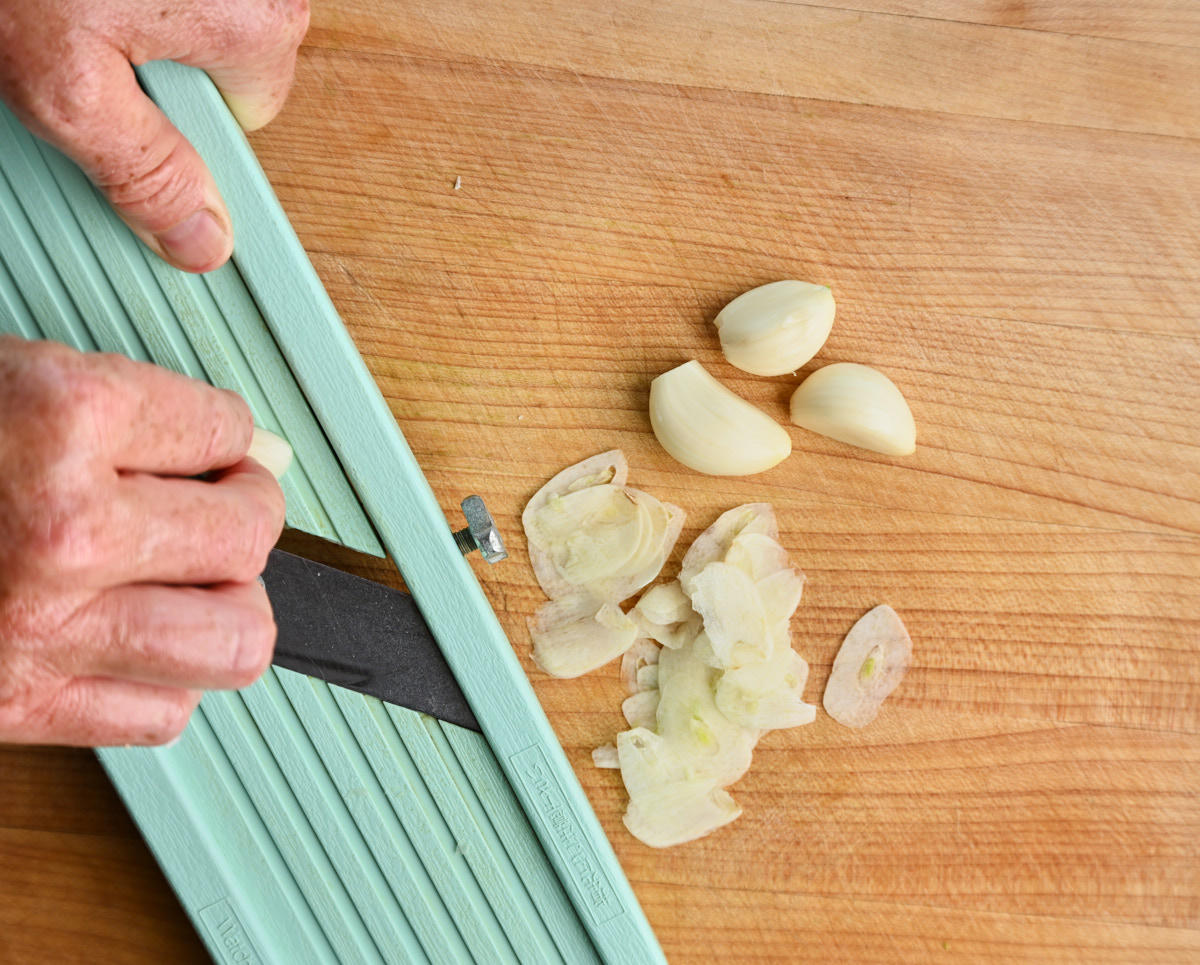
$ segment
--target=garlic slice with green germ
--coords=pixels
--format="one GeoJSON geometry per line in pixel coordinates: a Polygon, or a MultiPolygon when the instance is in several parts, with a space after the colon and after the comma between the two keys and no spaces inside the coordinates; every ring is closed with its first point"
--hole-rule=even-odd
{"type": "Polygon", "coordinates": [[[766,414],[719,383],[694,359],[652,380],[650,394],[650,419],[656,437],[669,454],[683,464],[702,473],[721,476],[739,476],[763,472],[782,462],[791,451],[791,439],[787,432],[766,414]]]}
{"type": "Polygon", "coordinates": [[[739,506],[725,512],[707,529],[695,539],[685,555],[681,567],[679,581],[683,592],[690,597],[695,576],[711,562],[724,561],[735,538],[744,533],[756,533],[777,541],[779,532],[773,509],[768,503],[754,503],[739,506]]]}
{"type": "Polygon", "coordinates": [[[790,402],[791,420],[799,426],[848,444],[889,455],[908,455],[916,450],[916,429],[911,411],[901,392],[887,376],[871,367],[854,363],[833,363],[813,372],[795,391],[790,402]]]}
{"type": "Polygon", "coordinates": [[[844,640],[837,654],[823,697],[823,707],[836,720],[846,726],[858,728],[868,725],[876,716],[883,701],[899,684],[911,662],[912,641],[900,617],[890,606],[880,605],[871,610],[856,623],[844,640]]]}
{"type": "Polygon", "coordinates": [[[725,671],[718,682],[715,694],[716,705],[729,719],[745,727],[758,729],[763,731],[794,727],[810,723],[815,719],[816,707],[803,701],[802,692],[808,676],[808,664],[789,646],[783,646],[766,659],[725,671]]]}
{"type": "Polygon", "coordinates": [[[730,363],[750,373],[763,376],[775,376],[794,372],[814,357],[829,336],[835,315],[835,303],[829,287],[794,280],[784,280],[763,285],[742,294],[725,306],[715,319],[724,355],[730,363]]]}

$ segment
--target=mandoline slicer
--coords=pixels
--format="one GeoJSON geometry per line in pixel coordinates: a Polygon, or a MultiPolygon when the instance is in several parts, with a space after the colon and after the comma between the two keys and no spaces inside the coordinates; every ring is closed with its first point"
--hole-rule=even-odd
{"type": "Polygon", "coordinates": [[[146,251],[71,162],[33,137],[0,106],[0,332],[57,340],[81,349],[120,352],[234,389],[249,401],[258,423],[290,440],[297,460],[284,481],[290,526],[396,561],[486,736],[274,666],[250,689],[207,693],[180,743],[168,749],[103,749],[98,754],[215,961],[227,965],[391,965],[395,963],[663,963],[656,940],[486,598],[457,548],[436,500],[236,124],[206,75],[173,63],[154,63],[138,70],[142,84],[207,159],[236,224],[237,247],[231,264],[203,277],[177,272],[146,251]]]}

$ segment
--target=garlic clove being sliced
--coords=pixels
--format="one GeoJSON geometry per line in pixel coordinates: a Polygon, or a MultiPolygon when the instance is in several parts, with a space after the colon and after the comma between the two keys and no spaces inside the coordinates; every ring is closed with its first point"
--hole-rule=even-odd
{"type": "Polygon", "coordinates": [[[767,503],[755,503],[739,506],[725,512],[707,529],[694,540],[683,558],[679,580],[683,592],[690,597],[692,593],[694,577],[710,563],[725,560],[734,539],[742,533],[758,533],[777,541],[779,533],[773,507],[767,503]]]}
{"type": "Polygon", "coordinates": [[[791,439],[787,432],[765,413],[720,384],[694,359],[652,380],[650,394],[650,418],[655,435],[669,454],[683,464],[702,473],[721,476],[750,475],[768,470],[783,461],[791,451],[791,439]]]}
{"type": "Polygon", "coordinates": [[[864,727],[875,718],[883,701],[899,684],[911,662],[912,641],[900,617],[890,606],[880,605],[871,610],[856,623],[844,640],[837,654],[823,697],[823,707],[834,719],[848,727],[864,727]]]}
{"type": "Polygon", "coordinates": [[[251,444],[246,455],[261,464],[278,480],[288,471],[294,459],[294,453],[290,444],[283,437],[255,425],[253,430],[251,444]]]}
{"type": "Polygon", "coordinates": [[[833,363],[813,372],[795,391],[790,402],[791,420],[799,426],[848,444],[889,455],[898,456],[911,454],[916,448],[916,427],[910,408],[900,391],[888,377],[871,367],[854,363],[833,363]]]}
{"type": "Polygon", "coordinates": [[[814,357],[829,336],[835,316],[835,302],[829,287],[794,280],[784,280],[763,285],[741,294],[724,307],[715,320],[724,354],[730,363],[750,373],[763,376],[776,376],[794,372],[814,357]]]}
{"type": "Polygon", "coordinates": [[[562,598],[542,605],[528,623],[534,647],[532,657],[537,666],[549,675],[560,678],[578,677],[605,664],[621,655],[632,646],[637,637],[637,627],[616,605],[609,603],[600,604],[593,598],[583,596],[562,598]]]}

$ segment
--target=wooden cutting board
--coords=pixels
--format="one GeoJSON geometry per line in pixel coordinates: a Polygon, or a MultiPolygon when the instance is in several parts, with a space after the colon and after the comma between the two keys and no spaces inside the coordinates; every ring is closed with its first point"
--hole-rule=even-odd
{"type": "MultiPolygon", "coordinates": [[[[1198,962],[1200,953],[1200,9],[1188,0],[1098,4],[862,0],[853,8],[760,0],[387,2],[334,0],[317,5],[292,97],[282,116],[251,142],[449,516],[467,493],[484,495],[514,553],[504,565],[477,570],[672,962],[1198,962]],[[615,446],[629,455],[632,483],[690,512],[669,576],[687,544],[723,510],[750,500],[775,504],[788,550],[810,579],[793,627],[795,646],[811,663],[808,699],[817,702],[841,637],[865,610],[887,601],[903,615],[915,639],[914,667],[871,727],[851,732],[821,714],[814,725],[765,737],[749,774],[732,789],[745,815],[712,837],[660,853],[625,832],[619,775],[591,767],[590,751],[622,727],[616,666],[573,681],[549,680],[531,665],[525,619],[543,601],[528,564],[518,515],[532,492],[567,463],[615,446]],[[774,471],[746,479],[705,478],[672,462],[655,443],[645,410],[650,379],[689,357],[782,421],[798,378],[829,361],[860,361],[885,370],[909,397],[920,434],[916,455],[894,460],[792,429],[795,453],[774,471]],[[723,362],[711,322],[721,305],[746,288],[788,276],[831,285],[839,306],[827,346],[796,378],[751,378],[723,362]]],[[[87,752],[0,748],[0,960],[9,961],[204,962],[203,951],[87,752]]]]}

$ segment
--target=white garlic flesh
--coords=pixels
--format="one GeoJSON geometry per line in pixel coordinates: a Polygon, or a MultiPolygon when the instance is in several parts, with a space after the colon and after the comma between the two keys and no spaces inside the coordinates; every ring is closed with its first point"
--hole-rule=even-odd
{"type": "Polygon", "coordinates": [[[709,475],[738,476],[763,472],[781,463],[791,452],[791,437],[775,420],[722,385],[694,360],[673,369],[653,380],[650,392],[650,418],[655,435],[666,451],[685,466],[709,475]]]}
{"type": "Polygon", "coordinates": [[[824,344],[830,334],[835,314],[835,303],[829,287],[794,280],[784,280],[763,285],[746,292],[731,301],[716,317],[715,321],[724,355],[730,363],[747,372],[763,376],[776,376],[794,372],[811,360],[824,344]]]}
{"type": "Polygon", "coordinates": [[[916,449],[916,427],[911,411],[901,392],[887,376],[871,367],[854,363],[835,363],[820,368],[805,379],[793,394],[790,405],[791,419],[797,425],[845,443],[888,455],[898,456],[911,454],[916,449]]]}
{"type": "Polygon", "coordinates": [[[834,719],[848,727],[861,728],[874,720],[882,703],[897,687],[911,663],[912,641],[898,614],[890,606],[880,605],[871,610],[854,625],[839,649],[823,697],[823,707],[834,719]]]}

